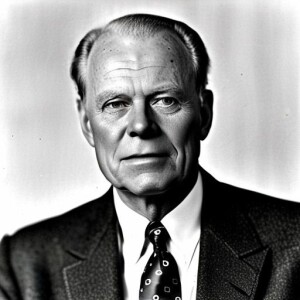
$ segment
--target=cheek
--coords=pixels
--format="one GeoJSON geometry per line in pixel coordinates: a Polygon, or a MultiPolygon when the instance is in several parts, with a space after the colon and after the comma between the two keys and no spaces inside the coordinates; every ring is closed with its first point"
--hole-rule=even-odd
{"type": "Polygon", "coordinates": [[[102,159],[106,161],[108,160],[109,156],[112,156],[114,152],[118,138],[116,133],[111,126],[107,126],[100,123],[95,120],[94,119],[92,123],[91,121],[91,126],[92,128],[96,151],[98,156],[102,159]]]}
{"type": "Polygon", "coordinates": [[[200,140],[199,136],[200,132],[200,120],[197,116],[189,114],[187,114],[182,117],[178,117],[176,120],[177,122],[170,127],[170,134],[173,144],[178,151],[183,151],[188,148],[193,147],[196,145],[198,145],[200,140]]]}
{"type": "Polygon", "coordinates": [[[115,156],[116,150],[118,146],[118,139],[114,133],[115,131],[110,127],[105,126],[101,126],[98,122],[97,126],[93,126],[93,131],[95,144],[95,148],[98,164],[101,171],[108,181],[117,186],[116,176],[117,177],[119,165],[116,163],[115,156]]]}
{"type": "Polygon", "coordinates": [[[106,118],[104,114],[98,114],[91,118],[91,125],[93,133],[94,139],[94,140],[103,145],[104,148],[109,148],[112,146],[119,140],[122,133],[122,129],[119,123],[114,120],[110,120],[109,118],[106,118]]]}

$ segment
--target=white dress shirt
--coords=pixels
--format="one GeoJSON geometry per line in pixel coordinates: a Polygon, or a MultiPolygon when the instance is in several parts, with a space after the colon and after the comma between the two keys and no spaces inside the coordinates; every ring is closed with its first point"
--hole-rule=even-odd
{"type": "MultiPolygon", "coordinates": [[[[185,199],[162,219],[161,222],[167,230],[170,236],[170,243],[166,246],[176,260],[178,267],[180,276],[182,291],[182,300],[196,300],[197,280],[200,243],[200,213],[203,195],[201,174],[199,173],[197,181],[194,187],[185,199]]],[[[120,198],[115,188],[114,191],[114,200],[117,214],[122,232],[119,235],[119,247],[124,259],[124,271],[123,278],[124,300],[138,300],[139,294],[141,276],[148,260],[153,252],[153,245],[150,243],[145,244],[145,230],[149,222],[148,219],[129,208],[120,198]],[[143,252],[143,247],[146,247],[143,252]]]]}

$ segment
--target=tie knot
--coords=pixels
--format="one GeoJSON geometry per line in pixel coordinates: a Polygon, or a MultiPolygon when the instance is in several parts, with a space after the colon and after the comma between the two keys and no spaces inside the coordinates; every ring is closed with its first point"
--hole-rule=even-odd
{"type": "Polygon", "coordinates": [[[146,237],[148,237],[150,241],[154,246],[155,249],[159,249],[164,250],[166,249],[166,243],[169,237],[169,235],[165,227],[158,221],[153,221],[148,224],[148,225],[145,232],[146,237]]]}

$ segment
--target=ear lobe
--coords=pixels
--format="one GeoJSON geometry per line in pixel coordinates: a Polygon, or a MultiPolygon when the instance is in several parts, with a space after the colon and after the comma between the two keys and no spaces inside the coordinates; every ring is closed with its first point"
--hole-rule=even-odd
{"type": "Polygon", "coordinates": [[[206,89],[202,91],[200,96],[201,100],[200,108],[201,120],[201,124],[200,139],[203,140],[206,138],[210,130],[212,124],[213,114],[213,94],[211,90],[206,90],[206,89]]]}
{"type": "Polygon", "coordinates": [[[89,119],[87,115],[86,109],[84,104],[82,100],[78,99],[77,100],[77,108],[79,116],[81,128],[84,135],[89,144],[93,147],[94,147],[94,141],[93,134],[89,119]]]}

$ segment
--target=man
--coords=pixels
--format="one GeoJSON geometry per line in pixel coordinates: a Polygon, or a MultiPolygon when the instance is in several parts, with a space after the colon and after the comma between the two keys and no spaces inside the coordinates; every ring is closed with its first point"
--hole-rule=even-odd
{"type": "Polygon", "coordinates": [[[201,140],[205,139],[211,126],[212,116],[212,92],[206,89],[209,60],[204,44],[196,32],[184,24],[173,20],[151,15],[129,15],[113,21],[105,27],[89,32],[78,45],[72,65],[71,73],[78,89],[78,108],[82,130],[89,144],[94,147],[100,169],[113,186],[104,196],[63,215],[28,227],[2,240],[0,259],[0,299],[6,299],[176,299],[300,299],[300,208],[298,204],[280,200],[220,183],[198,166],[201,140]]]}

